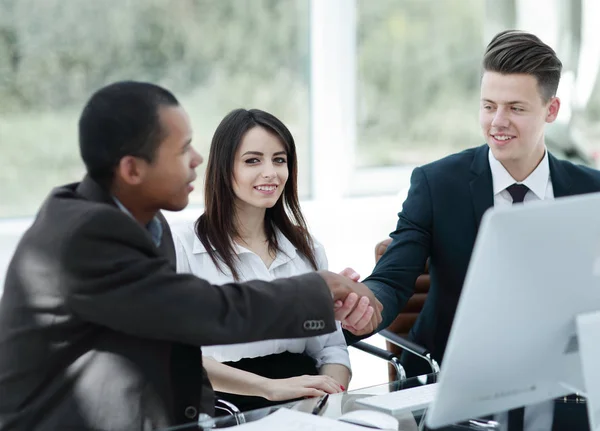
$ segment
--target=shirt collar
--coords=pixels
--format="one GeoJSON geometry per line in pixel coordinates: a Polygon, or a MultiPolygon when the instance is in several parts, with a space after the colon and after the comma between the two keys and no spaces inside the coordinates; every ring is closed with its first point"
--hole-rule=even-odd
{"type": "MultiPolygon", "coordinates": [[[[161,243],[163,231],[162,225],[159,219],[155,216],[146,226],[146,228],[150,234],[152,240],[156,247],[159,247],[161,243]]],[[[112,198],[120,210],[127,214],[133,218],[133,216],[129,210],[114,196],[112,198]]]]}
{"type": "MultiPolygon", "coordinates": [[[[279,249],[277,255],[276,260],[279,259],[280,253],[284,256],[286,256],[290,259],[296,256],[297,250],[295,246],[283,235],[279,229],[275,229],[275,233],[277,238],[279,249]]],[[[194,235],[192,251],[193,254],[198,254],[207,253],[207,250],[198,237],[194,231],[194,235]]],[[[251,251],[240,245],[234,242],[234,250],[236,254],[251,253],[251,251]]]]}
{"type": "MultiPolygon", "coordinates": [[[[525,180],[519,183],[526,185],[540,200],[544,200],[550,176],[549,160],[547,148],[545,149],[545,153],[543,158],[536,168],[525,180]]],[[[488,157],[492,175],[494,196],[498,194],[514,183],[518,183],[494,156],[492,151],[488,151],[488,157]]]]}

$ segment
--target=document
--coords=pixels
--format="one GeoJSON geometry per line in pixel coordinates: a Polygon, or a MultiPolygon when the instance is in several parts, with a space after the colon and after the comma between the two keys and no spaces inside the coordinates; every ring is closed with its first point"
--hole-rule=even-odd
{"type": "Polygon", "coordinates": [[[273,430],[279,431],[283,430],[290,431],[365,431],[364,427],[359,426],[319,416],[292,410],[285,408],[280,408],[279,410],[264,418],[257,421],[251,422],[234,427],[221,428],[238,431],[266,431],[273,430]]]}

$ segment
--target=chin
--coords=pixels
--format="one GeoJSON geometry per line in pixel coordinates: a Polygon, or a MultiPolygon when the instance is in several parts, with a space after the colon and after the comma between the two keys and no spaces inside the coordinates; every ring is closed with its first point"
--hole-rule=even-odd
{"type": "Polygon", "coordinates": [[[488,142],[488,145],[494,156],[499,160],[502,158],[506,158],[506,157],[511,151],[512,145],[504,146],[498,146],[496,143],[492,142],[488,142]]]}
{"type": "Polygon", "coordinates": [[[253,205],[253,206],[257,207],[255,208],[268,209],[273,208],[275,205],[275,203],[270,203],[260,202],[253,205]]]}
{"type": "Polygon", "coordinates": [[[163,207],[164,210],[176,212],[181,211],[186,208],[189,202],[189,199],[185,199],[177,202],[169,202],[167,206],[163,207]]]}

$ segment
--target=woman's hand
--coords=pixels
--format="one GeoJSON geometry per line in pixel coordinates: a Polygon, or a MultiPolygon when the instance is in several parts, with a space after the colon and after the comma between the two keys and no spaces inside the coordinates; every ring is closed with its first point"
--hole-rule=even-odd
{"type": "Polygon", "coordinates": [[[282,401],[305,397],[314,397],[321,396],[327,393],[332,394],[344,391],[341,386],[337,381],[330,377],[325,375],[303,375],[301,376],[284,379],[267,379],[266,383],[263,387],[263,397],[271,401],[282,401]]]}

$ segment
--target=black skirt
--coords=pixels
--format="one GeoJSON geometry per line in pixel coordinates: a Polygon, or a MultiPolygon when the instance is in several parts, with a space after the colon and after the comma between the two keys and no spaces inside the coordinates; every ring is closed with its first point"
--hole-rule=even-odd
{"type": "MultiPolygon", "coordinates": [[[[304,353],[298,353],[282,352],[284,353],[252,358],[244,358],[239,361],[233,362],[222,362],[226,365],[272,379],[281,379],[304,375],[319,375],[315,360],[304,353]]],[[[230,402],[236,405],[241,411],[245,411],[285,403],[293,400],[275,401],[270,401],[261,397],[240,395],[214,391],[216,397],[230,402]]],[[[216,415],[221,416],[227,413],[217,409],[216,415]]]]}

